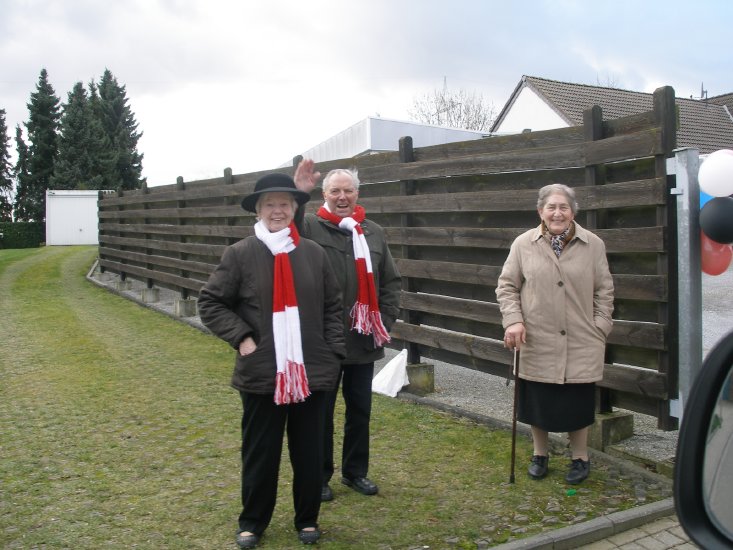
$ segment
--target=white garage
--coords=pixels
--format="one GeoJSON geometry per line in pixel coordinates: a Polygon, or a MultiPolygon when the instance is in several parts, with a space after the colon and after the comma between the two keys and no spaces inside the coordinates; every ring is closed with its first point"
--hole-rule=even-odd
{"type": "Polygon", "coordinates": [[[99,190],[46,190],[46,245],[81,245],[98,244],[98,208],[97,204],[99,190]]]}

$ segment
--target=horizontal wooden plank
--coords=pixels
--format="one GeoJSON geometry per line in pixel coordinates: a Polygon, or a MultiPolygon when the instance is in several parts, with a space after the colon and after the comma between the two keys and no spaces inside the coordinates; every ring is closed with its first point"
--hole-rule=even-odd
{"type": "MultiPolygon", "coordinates": [[[[500,249],[508,249],[516,238],[527,230],[527,228],[471,228],[449,227],[429,227],[409,228],[385,227],[385,234],[390,244],[395,245],[444,247],[466,247],[500,249]]],[[[651,252],[665,252],[664,227],[642,227],[625,229],[597,229],[592,231],[604,241],[608,253],[651,252]]]]}
{"type": "Polygon", "coordinates": [[[401,307],[408,310],[458,317],[477,321],[497,324],[501,324],[501,315],[498,304],[494,303],[430,294],[423,294],[413,293],[402,291],[401,296],[401,307]]]}
{"type": "Polygon", "coordinates": [[[495,285],[501,270],[501,266],[490,266],[475,264],[459,264],[448,262],[442,262],[411,260],[400,259],[394,258],[401,275],[405,277],[425,278],[438,280],[477,284],[495,285]]]}
{"type": "Polygon", "coordinates": [[[127,260],[141,264],[145,264],[147,268],[154,269],[157,267],[166,267],[178,269],[186,271],[199,273],[208,276],[213,270],[217,264],[192,261],[151,254],[151,255],[100,246],[99,250],[99,254],[104,256],[104,258],[111,261],[118,260],[127,260]]]}
{"type": "Polygon", "coordinates": [[[509,361],[511,356],[503,346],[502,341],[442,330],[434,327],[418,326],[398,321],[394,324],[390,333],[395,338],[450,351],[468,356],[499,362],[509,361]]]}
{"type": "Polygon", "coordinates": [[[191,225],[151,224],[100,223],[99,230],[104,233],[135,233],[141,235],[164,235],[187,236],[205,236],[235,238],[241,239],[254,234],[253,225],[191,225]]]}
{"type": "MultiPolygon", "coordinates": [[[[487,302],[430,294],[413,293],[403,291],[401,295],[401,307],[408,310],[442,316],[453,317],[492,324],[501,325],[502,319],[499,304],[492,302],[487,302]]],[[[665,328],[662,324],[646,322],[622,320],[616,319],[608,339],[609,344],[660,350],[666,350],[665,328]]]]}
{"type": "MultiPolygon", "coordinates": [[[[496,287],[502,266],[490,266],[478,264],[460,264],[452,262],[440,262],[394,258],[402,277],[415,278],[470,284],[481,284],[496,287]]],[[[641,275],[613,274],[615,297],[621,299],[644,300],[659,302],[666,302],[668,295],[666,286],[668,278],[658,275],[641,275]]]]}
{"type": "MultiPolygon", "coordinates": [[[[512,356],[503,346],[502,341],[446,331],[437,328],[412,325],[399,321],[392,328],[390,333],[394,338],[460,354],[466,357],[464,362],[468,363],[474,358],[483,359],[498,363],[511,364],[512,356]]],[[[668,399],[667,376],[653,370],[624,365],[606,364],[602,381],[597,384],[602,387],[658,399],[668,399]]]]}
{"type": "Polygon", "coordinates": [[[624,365],[612,364],[605,364],[604,370],[603,380],[597,384],[602,387],[655,399],[669,399],[668,382],[667,375],[653,370],[624,365]]]}
{"type": "Polygon", "coordinates": [[[659,350],[662,351],[667,349],[666,334],[665,325],[649,322],[614,319],[612,331],[608,338],[608,344],[659,350]]]}
{"type": "Polygon", "coordinates": [[[118,220],[123,219],[128,220],[152,218],[163,219],[190,220],[188,219],[206,218],[210,219],[221,218],[241,218],[249,220],[249,224],[253,223],[254,215],[246,212],[238,205],[222,206],[145,209],[113,210],[99,210],[99,220],[118,220]]]}
{"type": "Polygon", "coordinates": [[[197,243],[186,243],[149,239],[141,239],[103,235],[99,236],[100,245],[110,245],[111,248],[116,248],[111,245],[124,246],[155,250],[164,250],[168,251],[195,254],[203,256],[209,256],[218,260],[224,252],[226,245],[201,244],[197,243]]]}
{"type": "Polygon", "coordinates": [[[558,146],[552,146],[485,154],[481,153],[470,156],[442,159],[435,161],[419,161],[401,164],[390,164],[368,168],[361,172],[362,181],[370,183],[374,182],[429,179],[433,178],[479,174],[488,174],[522,170],[539,170],[559,168],[569,168],[583,166],[584,159],[582,150],[574,142],[558,146]]]}
{"type": "Polygon", "coordinates": [[[437,145],[414,148],[415,161],[432,161],[453,158],[459,156],[470,156],[494,154],[525,149],[532,149],[573,144],[580,146],[584,143],[583,127],[569,127],[507,135],[495,135],[480,139],[437,145]]]}
{"type": "Polygon", "coordinates": [[[611,137],[596,141],[586,142],[584,159],[585,165],[595,165],[635,158],[640,158],[652,156],[664,153],[661,128],[651,127],[629,134],[611,137]]]}
{"type": "Polygon", "coordinates": [[[99,258],[99,265],[109,271],[119,274],[124,273],[132,278],[142,281],[146,281],[150,279],[164,283],[166,285],[187,289],[197,294],[206,281],[200,281],[193,279],[140,267],[99,258]]]}

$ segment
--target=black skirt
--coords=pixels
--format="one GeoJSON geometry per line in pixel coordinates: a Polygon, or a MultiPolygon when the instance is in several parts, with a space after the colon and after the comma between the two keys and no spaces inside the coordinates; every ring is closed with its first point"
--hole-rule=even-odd
{"type": "Polygon", "coordinates": [[[593,424],[595,419],[595,383],[556,384],[531,381],[519,379],[518,392],[517,417],[519,421],[549,432],[571,432],[584,428],[593,424]]]}

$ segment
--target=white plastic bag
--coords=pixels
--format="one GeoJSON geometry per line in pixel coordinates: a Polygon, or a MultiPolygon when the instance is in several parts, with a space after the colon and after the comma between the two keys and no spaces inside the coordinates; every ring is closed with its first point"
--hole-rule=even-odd
{"type": "Polygon", "coordinates": [[[372,387],[373,392],[393,397],[395,397],[402,388],[409,383],[406,367],[407,359],[407,349],[403,349],[381,369],[379,373],[373,378],[372,387]]]}

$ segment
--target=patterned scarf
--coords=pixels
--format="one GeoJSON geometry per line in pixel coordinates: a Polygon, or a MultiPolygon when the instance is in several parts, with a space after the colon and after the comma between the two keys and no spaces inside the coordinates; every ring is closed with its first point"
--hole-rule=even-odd
{"type": "Polygon", "coordinates": [[[317,213],[320,218],[329,221],[335,225],[352,233],[352,238],[358,289],[356,302],[353,306],[350,314],[352,321],[351,328],[361,334],[372,334],[376,346],[381,347],[392,340],[382,322],[379,307],[369,249],[361,225],[365,218],[365,209],[361,206],[357,205],[352,217],[341,217],[334,214],[328,209],[328,205],[324,203],[317,213]]]}
{"type": "Polygon", "coordinates": [[[545,225],[545,229],[547,233],[550,240],[550,244],[557,257],[559,258],[564,247],[572,238],[571,231],[574,227],[574,225],[571,221],[571,223],[561,234],[555,235],[550,233],[545,225]]]}
{"type": "Polygon", "coordinates": [[[276,386],[274,400],[277,405],[302,402],[310,395],[303,357],[299,314],[291,266],[288,253],[292,251],[298,246],[300,237],[293,222],[285,229],[271,233],[260,220],[254,227],[256,237],[265,244],[274,256],[273,301],[273,333],[276,363],[276,386]]]}

